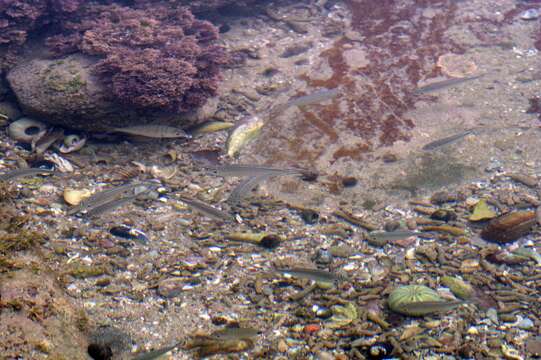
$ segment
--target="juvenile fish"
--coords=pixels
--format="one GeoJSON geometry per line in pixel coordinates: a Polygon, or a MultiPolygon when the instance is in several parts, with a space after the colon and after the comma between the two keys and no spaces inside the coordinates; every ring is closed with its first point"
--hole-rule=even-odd
{"type": "Polygon", "coordinates": [[[333,282],[342,280],[342,277],[336,274],[331,273],[327,271],[316,269],[296,268],[291,269],[275,269],[276,272],[283,274],[288,274],[294,277],[304,278],[316,281],[317,282],[333,282]]]}
{"type": "Polygon", "coordinates": [[[223,341],[226,340],[244,339],[248,339],[252,338],[256,336],[260,333],[258,330],[251,328],[239,328],[229,327],[213,332],[209,337],[210,339],[223,341]]]}
{"type": "Polygon", "coordinates": [[[226,130],[233,127],[235,125],[234,124],[230,122],[214,121],[210,121],[189,130],[189,133],[193,136],[215,132],[226,130]]]}
{"type": "Polygon", "coordinates": [[[192,137],[183,130],[179,128],[163,125],[151,125],[139,125],[127,127],[119,128],[112,128],[111,131],[116,132],[132,135],[147,137],[152,138],[164,139],[169,138],[188,138],[192,137]]]}
{"type": "Polygon", "coordinates": [[[222,221],[230,221],[234,219],[231,214],[225,212],[204,203],[188,197],[180,196],[179,199],[197,211],[215,220],[222,221]]]}
{"type": "Polygon", "coordinates": [[[231,193],[227,201],[232,204],[238,204],[241,200],[252,192],[257,185],[269,178],[276,175],[267,173],[260,175],[251,177],[244,180],[235,187],[231,193]]]}
{"type": "Polygon", "coordinates": [[[232,157],[236,156],[241,149],[248,143],[254,139],[258,136],[264,124],[263,120],[257,116],[252,116],[246,118],[239,123],[232,131],[228,137],[226,146],[228,156],[232,157]]]}
{"type": "Polygon", "coordinates": [[[452,143],[461,139],[470,134],[474,133],[476,129],[470,129],[444,138],[431,142],[427,144],[422,147],[422,150],[429,151],[433,150],[445,145],[452,143]]]}
{"type": "Polygon", "coordinates": [[[134,195],[113,200],[105,203],[99,206],[93,207],[86,212],[84,216],[89,218],[96,217],[113,210],[121,206],[125,205],[134,201],[140,194],[136,194],[138,195],[134,195]]]}
{"type": "Polygon", "coordinates": [[[148,351],[135,356],[132,360],[152,360],[156,359],[165,354],[173,350],[179,346],[179,344],[175,344],[175,345],[170,346],[159,349],[148,351]]]}
{"type": "Polygon", "coordinates": [[[78,205],[71,208],[67,211],[67,215],[72,215],[85,210],[93,208],[98,207],[111,201],[123,195],[141,185],[147,185],[147,183],[130,183],[96,193],[91,196],[83,201],[78,205]]]}
{"type": "Polygon", "coordinates": [[[428,314],[448,311],[458,306],[467,303],[464,301],[457,300],[455,301],[424,301],[408,303],[405,303],[396,309],[398,312],[408,314],[413,313],[418,315],[416,316],[423,316],[428,314]]]}
{"type": "Polygon", "coordinates": [[[205,167],[214,173],[218,175],[226,177],[227,176],[237,177],[248,176],[252,177],[261,175],[272,174],[273,176],[284,175],[293,175],[297,174],[302,175],[309,173],[309,170],[290,168],[284,168],[286,169],[254,165],[234,164],[227,164],[223,165],[212,165],[205,167]]]}
{"type": "Polygon", "coordinates": [[[300,107],[313,104],[322,102],[333,98],[340,94],[340,88],[335,88],[333,89],[322,89],[310,94],[294,98],[290,100],[284,104],[278,105],[271,109],[270,111],[274,116],[284,111],[290,107],[295,106],[300,107]]]}
{"type": "Polygon", "coordinates": [[[536,265],[541,265],[541,255],[534,250],[533,249],[525,248],[519,248],[515,250],[511,253],[521,256],[526,257],[536,262],[538,264],[536,265]]]}
{"type": "Polygon", "coordinates": [[[416,94],[423,94],[435,91],[449,87],[455,86],[465,82],[477,79],[482,77],[486,74],[482,74],[474,76],[461,78],[457,78],[449,79],[429,84],[418,88],[415,91],[416,94]]]}
{"type": "Polygon", "coordinates": [[[0,174],[0,181],[8,181],[23,177],[32,176],[40,174],[53,174],[55,170],[50,170],[38,168],[27,168],[23,169],[19,169],[13,170],[3,174],[0,174]]]}
{"type": "Polygon", "coordinates": [[[370,238],[379,242],[387,242],[394,241],[407,238],[413,236],[419,235],[419,232],[403,230],[396,230],[398,231],[386,232],[370,232],[368,235],[370,238]]]}

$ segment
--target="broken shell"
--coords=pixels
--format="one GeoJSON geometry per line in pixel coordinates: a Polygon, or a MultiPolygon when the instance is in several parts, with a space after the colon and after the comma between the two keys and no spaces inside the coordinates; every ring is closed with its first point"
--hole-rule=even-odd
{"type": "Polygon", "coordinates": [[[155,177],[160,179],[167,180],[171,179],[172,178],[176,175],[178,170],[176,166],[169,166],[160,168],[160,167],[153,165],[150,169],[151,174],[155,177]]]}
{"type": "Polygon", "coordinates": [[[501,243],[507,243],[512,242],[529,233],[531,229],[536,222],[536,216],[534,211],[520,211],[507,214],[499,217],[491,221],[481,233],[481,237],[485,240],[501,243]]]}
{"type": "Polygon", "coordinates": [[[17,141],[27,143],[31,143],[35,138],[39,137],[45,133],[47,126],[43,123],[39,121],[29,118],[22,118],[18,120],[11,123],[8,128],[8,133],[9,137],[17,141]]]}
{"type": "Polygon", "coordinates": [[[391,292],[388,299],[388,304],[390,309],[401,314],[417,316],[426,314],[425,312],[409,311],[407,305],[419,302],[442,301],[442,299],[437,292],[423,285],[408,285],[406,286],[401,286],[391,292]]]}
{"type": "Polygon", "coordinates": [[[504,344],[501,345],[501,350],[505,358],[511,360],[523,360],[523,358],[517,350],[508,346],[504,344]]]}
{"type": "Polygon", "coordinates": [[[477,66],[473,61],[466,59],[464,55],[460,55],[450,53],[439,56],[437,63],[437,66],[441,68],[442,73],[452,77],[460,78],[470,76],[477,71],[477,66]]]}
{"type": "Polygon", "coordinates": [[[467,300],[473,296],[474,290],[471,285],[467,284],[462,280],[454,277],[448,276],[443,276],[441,279],[441,283],[445,286],[449,288],[454,295],[462,299],[467,300]]]}
{"type": "Polygon", "coordinates": [[[63,173],[69,172],[73,172],[74,170],[73,165],[67,160],[55,153],[49,153],[44,156],[44,159],[53,162],[58,170],[63,173]]]}
{"type": "Polygon", "coordinates": [[[80,204],[82,200],[86,199],[87,198],[91,195],[90,191],[86,189],[79,190],[66,188],[63,193],[63,197],[66,203],[73,206],[80,204]]]}
{"type": "Polygon", "coordinates": [[[85,144],[87,139],[85,136],[81,136],[76,134],[72,134],[65,137],[62,145],[60,146],[59,151],[62,153],[68,153],[76,151],[81,149],[85,144]]]}
{"type": "Polygon", "coordinates": [[[472,215],[469,218],[470,221],[479,221],[491,219],[496,217],[497,215],[488,205],[485,199],[480,199],[474,207],[472,215]]]}

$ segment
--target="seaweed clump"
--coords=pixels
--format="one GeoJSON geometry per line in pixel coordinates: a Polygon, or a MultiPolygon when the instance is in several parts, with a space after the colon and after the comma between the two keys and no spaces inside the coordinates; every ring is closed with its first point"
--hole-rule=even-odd
{"type": "Polygon", "coordinates": [[[115,101],[141,109],[159,110],[176,113],[188,111],[204,104],[209,97],[215,95],[220,78],[220,67],[228,62],[228,57],[224,48],[216,43],[219,31],[210,22],[196,19],[189,9],[182,7],[172,7],[164,2],[146,3],[131,7],[114,4],[106,5],[91,3],[81,8],[77,21],[67,21],[62,23],[62,33],[48,39],[47,44],[56,54],[61,55],[78,52],[100,58],[94,68],[95,72],[110,89],[115,101]]]}

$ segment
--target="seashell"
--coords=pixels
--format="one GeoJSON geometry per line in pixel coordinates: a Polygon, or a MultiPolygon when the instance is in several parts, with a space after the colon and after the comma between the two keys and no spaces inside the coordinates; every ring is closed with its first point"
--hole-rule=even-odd
{"type": "Polygon", "coordinates": [[[491,219],[496,217],[497,215],[488,205],[485,199],[480,199],[474,207],[472,215],[469,218],[470,221],[479,221],[491,219]]]}
{"type": "Polygon", "coordinates": [[[430,216],[431,219],[435,220],[439,220],[447,222],[449,221],[453,221],[457,219],[457,216],[455,212],[451,210],[445,209],[438,209],[433,212],[430,216]]]}
{"type": "Polygon", "coordinates": [[[148,243],[148,237],[142,231],[137,229],[131,228],[125,225],[122,225],[113,227],[109,230],[112,235],[128,239],[136,240],[144,244],[148,243]]]}
{"type": "Polygon", "coordinates": [[[55,153],[45,154],[44,159],[53,162],[58,170],[63,173],[69,172],[73,172],[74,170],[73,165],[67,160],[55,153]]]}
{"type": "Polygon", "coordinates": [[[86,189],[79,190],[66,188],[63,193],[63,197],[66,203],[73,206],[80,204],[82,200],[86,199],[87,198],[91,195],[90,191],[86,189]]]}
{"type": "Polygon", "coordinates": [[[81,136],[76,134],[72,134],[65,137],[62,145],[60,146],[59,151],[62,153],[70,153],[81,149],[85,144],[87,139],[86,136],[81,136]]]}
{"type": "Polygon", "coordinates": [[[477,70],[477,66],[473,61],[469,60],[463,55],[450,53],[439,56],[437,63],[437,66],[441,68],[441,72],[451,77],[461,78],[473,75],[477,70]]]}
{"type": "Polygon", "coordinates": [[[462,280],[454,277],[448,276],[443,276],[441,279],[441,283],[445,286],[449,288],[454,295],[462,299],[466,300],[472,297],[474,293],[474,290],[472,286],[466,283],[462,280]]]}
{"type": "Polygon", "coordinates": [[[161,167],[161,168],[155,165],[154,165],[150,168],[150,172],[154,177],[165,180],[168,180],[172,178],[176,175],[178,171],[177,167],[172,165],[170,166],[165,167],[161,167]]]}
{"type": "Polygon", "coordinates": [[[526,21],[538,19],[540,15],[540,11],[534,8],[533,8],[526,10],[520,14],[520,18],[523,20],[528,20],[526,21]]]}
{"type": "Polygon", "coordinates": [[[408,311],[408,305],[419,302],[438,301],[442,301],[442,299],[437,292],[423,285],[407,285],[405,286],[401,286],[391,292],[388,299],[389,308],[394,311],[402,314],[416,316],[424,315],[426,312],[416,311],[408,311]]]}
{"type": "Polygon", "coordinates": [[[26,143],[30,143],[44,134],[47,128],[46,124],[36,120],[29,118],[22,118],[11,123],[8,128],[8,133],[9,137],[17,141],[26,143]]]}
{"type": "Polygon", "coordinates": [[[531,229],[536,222],[536,216],[534,211],[520,211],[516,212],[512,212],[494,219],[483,229],[480,235],[485,240],[500,243],[507,243],[512,242],[529,233],[531,229]]]}

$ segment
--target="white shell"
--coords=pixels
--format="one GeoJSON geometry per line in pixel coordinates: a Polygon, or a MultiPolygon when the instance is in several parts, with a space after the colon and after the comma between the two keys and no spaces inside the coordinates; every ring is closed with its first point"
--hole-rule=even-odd
{"type": "Polygon", "coordinates": [[[8,128],[8,133],[9,137],[17,141],[28,143],[31,143],[35,139],[43,135],[47,128],[46,124],[36,120],[29,118],[22,118],[11,123],[8,128]],[[29,134],[28,130],[33,129],[29,134]]]}

